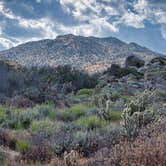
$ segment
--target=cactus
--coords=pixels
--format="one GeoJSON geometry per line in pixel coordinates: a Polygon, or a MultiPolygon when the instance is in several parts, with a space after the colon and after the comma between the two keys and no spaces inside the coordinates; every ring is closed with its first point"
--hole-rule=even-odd
{"type": "Polygon", "coordinates": [[[154,114],[152,111],[148,111],[147,108],[148,104],[151,103],[155,93],[155,91],[150,91],[146,90],[140,95],[135,97],[137,98],[133,100],[128,104],[127,103],[126,107],[123,112],[122,116],[124,121],[123,126],[125,130],[125,132],[128,138],[131,139],[135,137],[138,133],[139,129],[144,125],[145,125],[151,121],[153,120],[154,114]]]}
{"type": "Polygon", "coordinates": [[[108,94],[102,94],[104,95],[95,96],[95,105],[99,108],[98,113],[99,117],[107,121],[111,120],[110,119],[110,112],[111,104],[110,95],[108,94]]]}

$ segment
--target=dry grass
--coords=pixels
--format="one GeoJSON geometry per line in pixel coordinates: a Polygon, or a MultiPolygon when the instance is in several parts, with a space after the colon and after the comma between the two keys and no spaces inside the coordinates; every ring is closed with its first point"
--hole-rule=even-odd
{"type": "Polygon", "coordinates": [[[137,139],[133,142],[124,141],[119,144],[116,145],[112,150],[106,148],[101,150],[96,153],[95,157],[91,158],[84,166],[101,166],[99,165],[106,166],[129,166],[127,165],[134,166],[162,166],[166,165],[166,135],[165,130],[166,132],[166,120],[164,120],[159,124],[155,125],[151,125],[147,128],[142,130],[140,134],[137,139]]]}

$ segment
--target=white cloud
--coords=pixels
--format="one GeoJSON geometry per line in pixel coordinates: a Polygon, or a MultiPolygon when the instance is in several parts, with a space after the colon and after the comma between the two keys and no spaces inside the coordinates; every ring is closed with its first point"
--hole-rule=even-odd
{"type": "MultiPolygon", "coordinates": [[[[102,3],[98,2],[95,0],[90,0],[86,1],[80,0],[60,0],[60,4],[61,4],[65,12],[69,13],[78,21],[81,26],[85,26],[85,23],[88,22],[87,27],[90,27],[91,31],[91,32],[95,32],[89,35],[96,35],[100,36],[102,34],[101,31],[108,30],[113,32],[117,32],[118,30],[117,26],[116,28],[116,23],[112,22],[114,23],[109,22],[109,18],[112,16],[117,14],[117,12],[113,7],[105,5],[102,3]],[[98,31],[94,31],[91,29],[98,29],[98,31]],[[103,16],[102,12],[103,12],[107,13],[103,16]],[[72,6],[72,8],[69,7],[72,6]]],[[[89,34],[88,32],[87,35],[89,34]]]]}
{"type": "Polygon", "coordinates": [[[58,35],[57,34],[54,29],[54,23],[50,20],[47,18],[42,18],[37,20],[29,19],[25,19],[21,18],[19,21],[19,25],[22,27],[29,29],[37,29],[42,32],[43,37],[42,35],[42,37],[47,38],[54,38],[58,35]]]}
{"type": "Polygon", "coordinates": [[[37,40],[45,38],[54,38],[58,35],[57,34],[54,28],[54,22],[52,22],[49,18],[33,19],[27,19],[23,18],[20,16],[15,15],[10,9],[6,9],[4,6],[3,2],[0,2],[0,15],[10,20],[14,20],[19,23],[17,24],[21,27],[25,29],[36,29],[40,31],[42,35],[40,36],[23,38],[17,37],[17,39],[15,39],[15,42],[13,42],[11,37],[7,37],[5,38],[3,33],[4,25],[3,27],[4,23],[3,21],[0,21],[0,43],[3,47],[8,48],[9,48],[18,44],[31,40],[37,40]]]}
{"type": "MultiPolygon", "coordinates": [[[[61,22],[59,22],[55,19],[53,20],[48,17],[50,16],[45,16],[41,18],[37,19],[27,19],[15,14],[9,9],[5,7],[3,1],[0,1],[0,16],[12,20],[16,21],[21,28],[29,30],[38,30],[42,36],[28,37],[18,37],[13,40],[13,38],[3,34],[3,31],[5,27],[5,22],[0,21],[0,42],[4,47],[8,48],[17,44],[28,41],[33,40],[37,40],[45,38],[55,38],[59,33],[63,34],[67,33],[71,33],[76,35],[93,36],[102,36],[106,32],[118,32],[120,26],[124,25],[136,28],[144,28],[145,26],[144,22],[147,20],[152,23],[161,25],[161,32],[162,36],[166,39],[166,27],[162,25],[166,23],[166,10],[153,4],[146,0],[132,0],[134,1],[129,3],[127,0],[102,0],[98,1],[94,0],[57,0],[60,4],[64,11],[76,21],[76,24],[72,25],[66,25],[61,22]]],[[[50,3],[55,0],[35,0],[39,3],[44,2],[50,3]]]]}
{"type": "Polygon", "coordinates": [[[14,43],[12,40],[2,37],[0,37],[0,44],[5,48],[9,48],[14,46],[17,45],[15,41],[14,43]]]}
{"type": "MultiPolygon", "coordinates": [[[[141,10],[142,12],[147,5],[146,1],[144,0],[138,0],[137,3],[134,3],[135,7],[134,5],[135,10],[138,10],[139,12],[140,13],[136,14],[127,10],[125,5],[127,2],[126,3],[122,0],[121,0],[115,3],[119,6],[117,7],[116,5],[114,6],[111,4],[112,0],[108,1],[109,0],[104,0],[101,2],[94,0],[85,1],[81,0],[60,0],[61,5],[62,5],[64,10],[71,14],[76,20],[80,21],[80,23],[84,23],[86,21],[92,26],[96,26],[100,29],[106,30],[106,29],[113,32],[117,32],[120,24],[123,24],[137,28],[143,28],[144,26],[144,19],[147,17],[141,14],[143,13],[139,11],[141,10]],[[113,18],[113,16],[119,17],[118,18],[118,20],[109,21],[113,18]]],[[[99,34],[94,33],[97,35],[99,34]]]]}

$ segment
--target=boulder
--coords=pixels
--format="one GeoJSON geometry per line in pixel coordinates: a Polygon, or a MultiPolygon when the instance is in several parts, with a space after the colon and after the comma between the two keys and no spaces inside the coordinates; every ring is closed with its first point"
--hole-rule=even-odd
{"type": "Polygon", "coordinates": [[[121,69],[120,65],[116,64],[112,64],[110,68],[109,67],[106,73],[110,74],[108,75],[112,75],[116,76],[121,70],[121,69]]]}
{"type": "Polygon", "coordinates": [[[139,68],[143,66],[144,66],[145,62],[145,61],[134,55],[130,55],[132,56],[128,56],[126,59],[125,63],[126,67],[130,67],[130,66],[139,68]]]}

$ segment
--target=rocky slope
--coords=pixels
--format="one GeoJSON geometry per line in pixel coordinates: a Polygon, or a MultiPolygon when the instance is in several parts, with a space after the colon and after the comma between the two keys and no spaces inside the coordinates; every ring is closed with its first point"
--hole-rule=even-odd
{"type": "Polygon", "coordinates": [[[152,51],[135,43],[130,43],[128,44],[119,40],[119,39],[111,37],[106,38],[84,37],[80,36],[76,36],[69,34],[70,35],[59,36],[54,40],[49,39],[38,41],[33,42],[29,42],[7,50],[0,52],[0,59],[13,61],[17,62],[22,65],[31,66],[55,66],[69,64],[86,70],[92,72],[102,70],[108,66],[110,66],[111,62],[122,62],[128,56],[132,54],[136,55],[146,60],[152,59],[154,57],[160,55],[152,51]]]}

